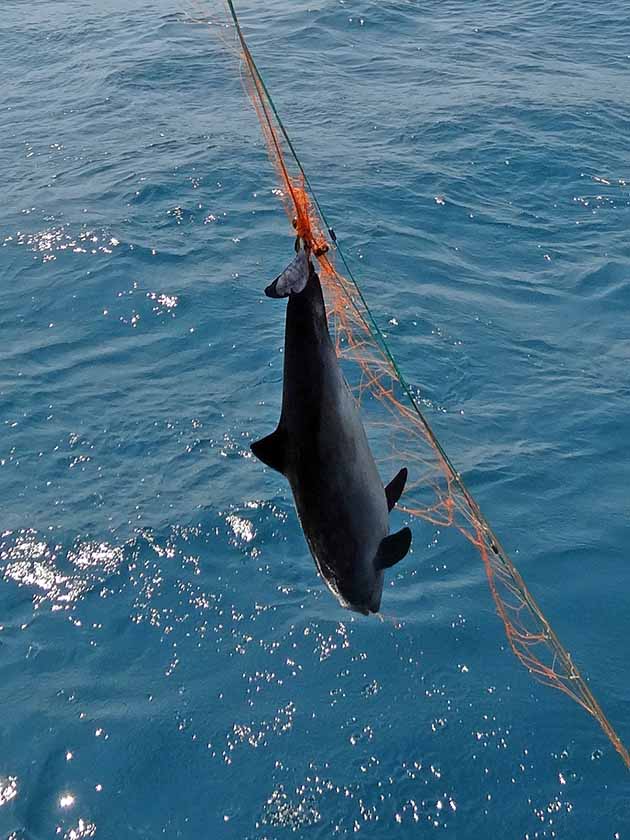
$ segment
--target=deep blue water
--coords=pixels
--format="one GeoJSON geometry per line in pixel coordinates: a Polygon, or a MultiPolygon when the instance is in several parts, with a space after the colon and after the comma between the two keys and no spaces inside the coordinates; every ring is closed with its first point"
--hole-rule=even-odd
{"type": "MultiPolygon", "coordinates": [[[[316,577],[285,482],[249,457],[248,442],[272,430],[279,414],[283,312],[260,292],[291,256],[292,243],[256,118],[242,89],[233,38],[221,3],[5,0],[0,25],[2,51],[0,265],[0,494],[0,837],[12,839],[277,837],[622,838],[630,837],[630,776],[593,719],[564,696],[536,684],[509,652],[477,554],[459,535],[414,522],[414,552],[387,577],[383,623],[342,611],[316,577]],[[207,14],[211,27],[185,19],[207,14]]],[[[422,391],[427,417],[621,735],[630,742],[629,650],[630,416],[630,19],[625,1],[418,2],[242,0],[243,26],[285,122],[407,379],[422,391]]]]}

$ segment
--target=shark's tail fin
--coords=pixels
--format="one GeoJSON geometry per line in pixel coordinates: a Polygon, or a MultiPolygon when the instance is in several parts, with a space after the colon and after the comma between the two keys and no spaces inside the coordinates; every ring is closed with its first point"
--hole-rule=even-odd
{"type": "Polygon", "coordinates": [[[298,294],[303,291],[308,282],[310,270],[309,252],[305,249],[300,249],[293,260],[284,270],[265,290],[266,296],[273,298],[279,298],[286,297],[292,294],[298,294]]]}

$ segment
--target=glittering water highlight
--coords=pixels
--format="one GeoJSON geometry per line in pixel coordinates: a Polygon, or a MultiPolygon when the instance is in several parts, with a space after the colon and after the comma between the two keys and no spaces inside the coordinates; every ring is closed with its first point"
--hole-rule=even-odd
{"type": "MultiPolygon", "coordinates": [[[[162,0],[148,9],[112,1],[95,10],[63,3],[8,3],[2,23],[6,79],[1,157],[7,186],[0,233],[2,352],[0,371],[1,603],[0,837],[201,837],[415,836],[419,830],[444,836],[623,837],[630,821],[628,780],[614,752],[582,711],[530,682],[508,653],[475,552],[446,532],[423,525],[414,532],[414,551],[387,586],[385,621],[367,621],[340,611],[315,577],[285,485],[251,460],[247,446],[277,419],[281,380],[282,319],[269,314],[261,289],[285,264],[290,243],[256,120],[244,100],[228,28],[194,25],[162,0]]],[[[452,456],[511,552],[526,559],[526,579],[623,734],[630,730],[626,685],[628,618],[626,606],[628,346],[622,314],[628,303],[628,34],[623,5],[460,4],[420,9],[413,4],[275,2],[262,9],[242,2],[258,60],[401,365],[452,456]]],[[[219,7],[200,11],[222,21],[219,7]]]]}

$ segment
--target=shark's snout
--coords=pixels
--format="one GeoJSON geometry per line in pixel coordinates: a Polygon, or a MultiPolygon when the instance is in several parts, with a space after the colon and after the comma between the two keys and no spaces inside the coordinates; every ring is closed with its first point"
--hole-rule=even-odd
{"type": "Polygon", "coordinates": [[[342,600],[342,605],[351,610],[366,616],[380,612],[382,592],[382,582],[380,582],[370,594],[364,593],[359,594],[355,593],[349,597],[342,600]]]}

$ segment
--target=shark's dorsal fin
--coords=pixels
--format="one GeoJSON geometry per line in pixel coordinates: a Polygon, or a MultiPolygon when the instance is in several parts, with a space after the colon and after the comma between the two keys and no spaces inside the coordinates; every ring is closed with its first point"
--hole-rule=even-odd
{"type": "Polygon", "coordinates": [[[388,509],[390,512],[392,510],[398,501],[404,489],[408,474],[407,469],[403,467],[385,488],[385,493],[387,501],[388,509]]]}
{"type": "Polygon", "coordinates": [[[410,547],[412,535],[410,528],[406,527],[399,531],[384,538],[381,542],[375,558],[375,566],[377,570],[390,568],[403,558],[405,557],[410,547]]]}
{"type": "Polygon", "coordinates": [[[279,426],[273,433],[251,444],[250,448],[253,454],[266,465],[284,474],[286,469],[286,432],[279,426]]]}

